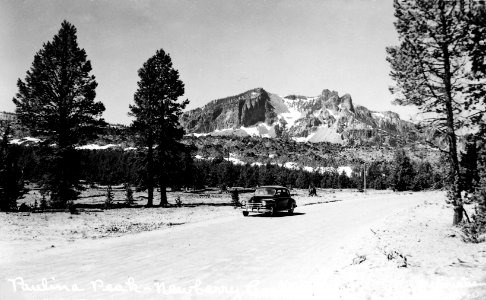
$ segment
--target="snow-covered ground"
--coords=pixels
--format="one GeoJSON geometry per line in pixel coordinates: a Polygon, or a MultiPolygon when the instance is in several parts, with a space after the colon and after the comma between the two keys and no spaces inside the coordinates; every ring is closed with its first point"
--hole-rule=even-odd
{"type": "MultiPolygon", "coordinates": [[[[209,217],[178,226],[167,226],[157,230],[102,239],[84,239],[28,251],[34,243],[27,235],[20,241],[0,235],[3,247],[17,243],[11,260],[0,260],[0,299],[440,299],[486,299],[486,251],[484,245],[463,244],[458,233],[450,227],[451,208],[444,206],[444,192],[394,193],[389,191],[360,193],[349,191],[318,191],[320,197],[312,199],[332,202],[316,205],[299,205],[294,216],[280,215],[274,218],[256,215],[245,218],[231,207],[219,207],[227,212],[219,215],[209,211],[191,211],[209,217]],[[407,257],[406,267],[397,252],[407,257]],[[34,287],[45,291],[25,291],[34,287]]],[[[30,234],[29,226],[42,225],[23,221],[18,215],[14,222],[7,225],[20,233],[30,234]]],[[[88,220],[85,213],[63,221],[89,226],[96,223],[88,220]]],[[[161,221],[171,218],[164,209],[159,209],[161,221]]],[[[189,214],[190,210],[174,209],[175,213],[189,214]]],[[[45,222],[43,226],[60,226],[56,223],[45,222]]]]}

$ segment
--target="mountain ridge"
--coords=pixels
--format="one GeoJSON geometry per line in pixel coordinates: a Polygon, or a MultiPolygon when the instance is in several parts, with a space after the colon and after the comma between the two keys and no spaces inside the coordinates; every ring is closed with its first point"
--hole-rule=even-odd
{"type": "Polygon", "coordinates": [[[416,125],[410,122],[402,120],[397,113],[390,111],[372,111],[363,106],[354,104],[350,93],[339,96],[338,92],[325,89],[317,96],[311,97],[293,94],[284,97],[271,93],[260,87],[232,96],[210,101],[204,106],[184,112],[179,121],[188,134],[198,135],[237,135],[241,136],[254,135],[265,137],[278,137],[287,136],[297,141],[322,142],[329,142],[347,145],[395,145],[398,141],[419,140],[419,135],[416,125]]]}

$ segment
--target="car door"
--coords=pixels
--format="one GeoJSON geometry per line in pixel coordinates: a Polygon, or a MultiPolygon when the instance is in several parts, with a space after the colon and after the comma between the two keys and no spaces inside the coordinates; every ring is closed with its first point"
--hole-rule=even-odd
{"type": "Polygon", "coordinates": [[[280,189],[279,198],[279,205],[278,209],[281,210],[283,210],[287,208],[288,207],[289,195],[288,191],[285,189],[280,189]]]}
{"type": "Polygon", "coordinates": [[[291,209],[291,204],[292,206],[294,201],[291,197],[290,191],[287,189],[285,189],[286,201],[286,208],[291,209]]]}

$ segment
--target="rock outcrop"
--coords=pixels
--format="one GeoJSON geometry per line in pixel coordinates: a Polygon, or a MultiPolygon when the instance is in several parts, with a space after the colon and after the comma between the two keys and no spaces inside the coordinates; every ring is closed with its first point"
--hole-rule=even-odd
{"type": "Polygon", "coordinates": [[[193,133],[208,133],[216,130],[229,129],[235,129],[242,126],[247,127],[252,126],[260,122],[270,125],[276,121],[276,116],[275,109],[271,102],[269,94],[263,88],[257,88],[238,95],[217,100],[212,101],[203,107],[184,113],[181,119],[181,122],[187,131],[193,133]]]}

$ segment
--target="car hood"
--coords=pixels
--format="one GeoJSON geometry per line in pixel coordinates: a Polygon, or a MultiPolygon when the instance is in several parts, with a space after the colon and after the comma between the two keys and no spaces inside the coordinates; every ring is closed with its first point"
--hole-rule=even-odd
{"type": "Polygon", "coordinates": [[[250,202],[265,200],[275,200],[275,197],[273,196],[253,196],[250,200],[250,202]]]}

